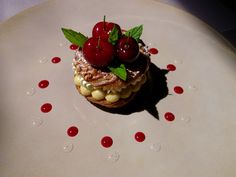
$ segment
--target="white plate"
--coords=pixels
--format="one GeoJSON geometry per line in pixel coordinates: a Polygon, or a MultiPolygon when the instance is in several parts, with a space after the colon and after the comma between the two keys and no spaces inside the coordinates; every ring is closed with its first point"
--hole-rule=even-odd
{"type": "Polygon", "coordinates": [[[236,160],[236,123],[235,119],[236,111],[236,54],[224,39],[199,20],[180,10],[154,1],[135,0],[127,1],[97,1],[57,0],[44,3],[28,10],[12,18],[0,26],[1,89],[0,156],[0,176],[5,177],[105,177],[111,176],[115,177],[128,176],[142,177],[147,176],[174,177],[178,176],[205,177],[234,177],[236,160]],[[160,68],[165,69],[167,64],[174,63],[177,69],[173,72],[169,72],[166,76],[170,95],[160,100],[156,106],[159,116],[159,121],[146,111],[135,112],[127,115],[108,113],[93,106],[77,93],[73,84],[73,75],[71,64],[74,52],[68,48],[69,44],[62,34],[60,27],[68,27],[79,31],[87,35],[91,35],[91,29],[96,22],[101,20],[105,13],[108,21],[114,21],[126,29],[139,24],[144,24],[143,40],[152,47],[158,48],[159,54],[152,56],[152,62],[160,68]],[[114,144],[109,148],[103,148],[100,143],[101,138],[106,135],[111,136],[114,144]],[[41,105],[47,102],[51,103],[54,107],[50,113],[43,113],[39,110],[41,105]],[[66,130],[73,125],[79,128],[79,134],[72,138],[67,135],[66,130]],[[146,138],[141,144],[135,141],[134,134],[139,131],[145,132],[146,138]],[[167,111],[174,112],[176,119],[171,122],[165,120],[164,115],[167,111]],[[38,88],[38,82],[46,78],[50,83],[48,87],[44,89],[38,88]],[[184,93],[179,95],[175,93],[172,88],[177,85],[184,87],[184,93]],[[55,56],[61,57],[62,61],[57,64],[52,64],[50,60],[55,56]]]}

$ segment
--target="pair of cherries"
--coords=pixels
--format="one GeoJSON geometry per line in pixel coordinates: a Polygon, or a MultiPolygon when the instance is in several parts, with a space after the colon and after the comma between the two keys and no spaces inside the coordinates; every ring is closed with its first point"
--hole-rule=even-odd
{"type": "Polygon", "coordinates": [[[128,36],[122,35],[122,33],[121,29],[119,25],[111,22],[105,22],[105,19],[104,21],[98,22],[93,28],[92,33],[92,37],[87,40],[84,44],[83,49],[83,53],[85,58],[92,66],[102,68],[100,67],[105,67],[109,65],[114,58],[115,57],[117,57],[121,62],[126,63],[130,63],[134,61],[138,57],[139,53],[139,46],[137,42],[134,38],[128,36]],[[116,29],[117,27],[119,39],[118,40],[115,45],[112,45],[109,41],[109,35],[115,26],[116,29]]]}

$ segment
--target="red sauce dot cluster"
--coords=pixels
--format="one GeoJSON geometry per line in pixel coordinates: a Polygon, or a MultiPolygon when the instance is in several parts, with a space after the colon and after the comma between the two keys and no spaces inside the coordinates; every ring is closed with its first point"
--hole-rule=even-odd
{"type": "MultiPolygon", "coordinates": [[[[46,103],[42,105],[40,109],[42,111],[40,112],[46,113],[50,112],[52,109],[52,104],[48,103],[46,103]]],[[[47,80],[42,80],[38,83],[38,87],[42,89],[47,88],[49,85],[49,81],[47,80]]],[[[60,62],[61,60],[61,58],[59,57],[53,57],[51,60],[51,62],[55,64],[60,62]]]]}
{"type": "MultiPolygon", "coordinates": [[[[174,114],[170,112],[166,112],[164,116],[164,118],[168,121],[173,121],[175,120],[175,116],[174,114]]],[[[177,94],[183,94],[184,90],[181,86],[175,86],[173,89],[173,91],[177,94]]],[[[172,64],[168,64],[166,67],[168,71],[174,71],[176,70],[176,66],[172,64]]]]}
{"type": "MultiPolygon", "coordinates": [[[[110,148],[113,144],[113,140],[112,137],[108,136],[103,136],[105,137],[102,137],[100,142],[102,147],[106,148],[110,148]]],[[[74,126],[72,126],[67,129],[67,135],[70,137],[75,137],[77,134],[78,136],[79,131],[78,127],[74,126]]],[[[139,131],[141,132],[136,132],[134,135],[134,139],[138,142],[144,142],[146,138],[146,136],[143,132],[139,131]]],[[[46,103],[41,106],[41,110],[43,113],[47,113],[51,111],[52,109],[52,104],[48,103],[46,103]]],[[[173,121],[175,120],[175,116],[174,114],[170,112],[166,112],[164,115],[164,118],[168,121],[173,121]]],[[[38,87],[42,89],[47,88],[49,85],[49,81],[47,80],[42,80],[38,83],[38,87]]],[[[173,90],[174,90],[174,92],[178,94],[182,94],[184,91],[184,89],[180,86],[175,86],[173,90]]],[[[159,53],[158,49],[154,48],[150,48],[148,51],[150,54],[155,55],[159,53]]],[[[61,62],[61,58],[59,57],[53,57],[50,61],[54,64],[61,62]]],[[[174,71],[176,70],[176,66],[172,64],[169,64],[165,67],[170,71],[174,71]]],[[[78,45],[72,44],[68,47],[72,50],[76,50],[80,47],[78,45]]],[[[123,32],[127,31],[123,29],[122,32],[123,32]]]]}

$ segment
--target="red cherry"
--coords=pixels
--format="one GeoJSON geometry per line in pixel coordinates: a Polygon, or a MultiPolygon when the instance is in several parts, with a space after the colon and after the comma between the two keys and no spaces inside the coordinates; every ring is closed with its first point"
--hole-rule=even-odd
{"type": "Polygon", "coordinates": [[[109,64],[112,60],[115,54],[115,51],[113,45],[107,41],[99,38],[95,38],[91,37],[85,43],[83,47],[83,51],[84,57],[87,61],[89,63],[93,66],[96,67],[104,67],[109,65],[109,64]]]}
{"type": "Polygon", "coordinates": [[[119,61],[130,63],[137,59],[139,54],[139,46],[137,42],[134,38],[125,36],[124,36],[118,40],[117,45],[117,57],[121,60],[119,61]]]}
{"type": "Polygon", "coordinates": [[[112,30],[114,27],[115,26],[118,30],[118,35],[121,36],[122,32],[121,33],[121,29],[119,25],[111,22],[109,23],[110,22],[101,21],[103,22],[99,22],[93,27],[92,36],[96,38],[97,38],[101,37],[99,38],[106,40],[109,38],[109,34],[112,30]]]}

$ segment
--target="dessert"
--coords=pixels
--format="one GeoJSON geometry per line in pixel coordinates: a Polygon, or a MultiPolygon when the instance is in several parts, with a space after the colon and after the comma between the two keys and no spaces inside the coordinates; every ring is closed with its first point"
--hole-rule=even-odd
{"type": "Polygon", "coordinates": [[[79,33],[70,29],[62,28],[62,30],[65,36],[70,42],[79,46],[75,53],[75,56],[73,60],[74,82],[79,93],[85,97],[89,101],[94,104],[109,108],[119,108],[129,103],[145,83],[148,77],[148,73],[150,62],[150,55],[148,52],[147,48],[140,38],[143,28],[142,24],[124,32],[123,32],[118,24],[106,22],[104,17],[104,20],[94,25],[92,32],[92,37],[88,38],[81,33],[79,33]]]}

